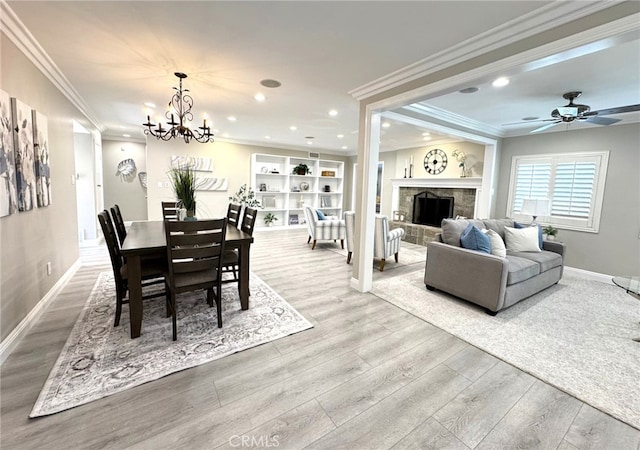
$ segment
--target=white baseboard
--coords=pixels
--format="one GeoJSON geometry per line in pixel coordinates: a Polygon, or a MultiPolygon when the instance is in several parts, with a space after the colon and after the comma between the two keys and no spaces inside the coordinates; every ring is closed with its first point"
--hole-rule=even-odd
{"type": "Polygon", "coordinates": [[[26,316],[0,344],[0,364],[1,366],[11,353],[17,346],[27,333],[37,321],[48,306],[51,301],[57,297],[57,296],[82,265],[79,258],[72,265],[26,316]]]}
{"type": "Polygon", "coordinates": [[[565,273],[590,280],[604,283],[609,284],[613,284],[612,280],[613,276],[604,274],[566,266],[564,268],[565,273]]]}

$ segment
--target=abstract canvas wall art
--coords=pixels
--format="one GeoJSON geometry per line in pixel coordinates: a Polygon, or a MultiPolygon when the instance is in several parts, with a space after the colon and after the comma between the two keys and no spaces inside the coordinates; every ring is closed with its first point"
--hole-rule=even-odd
{"type": "Polygon", "coordinates": [[[49,152],[48,131],[48,125],[46,116],[34,110],[32,112],[34,141],[35,170],[36,184],[37,207],[43,207],[51,205],[51,189],[49,152]]]}
{"type": "Polygon", "coordinates": [[[16,182],[18,198],[18,210],[22,212],[31,210],[37,206],[35,167],[35,161],[33,143],[33,129],[31,108],[15,98],[12,98],[12,108],[13,120],[16,127],[14,133],[16,176],[16,182]]]}
{"type": "Polygon", "coordinates": [[[189,167],[195,171],[202,171],[209,172],[213,171],[213,163],[211,158],[204,158],[188,156],[177,156],[173,155],[175,156],[171,156],[171,167],[182,167],[186,166],[189,167]]]}
{"type": "Polygon", "coordinates": [[[15,167],[14,146],[14,135],[12,121],[10,95],[0,89],[0,218],[14,213],[18,211],[15,167]]]}

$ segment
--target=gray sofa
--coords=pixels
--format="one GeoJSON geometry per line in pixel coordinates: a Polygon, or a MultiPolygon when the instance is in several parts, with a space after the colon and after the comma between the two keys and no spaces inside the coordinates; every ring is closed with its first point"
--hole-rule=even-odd
{"type": "Polygon", "coordinates": [[[445,219],[442,223],[442,232],[428,246],[424,280],[427,289],[432,290],[438,289],[481,306],[490,314],[494,315],[499,311],[512,305],[557,283],[562,278],[565,246],[560,242],[544,241],[542,252],[514,252],[507,250],[507,257],[502,257],[463,248],[460,243],[460,237],[470,222],[481,230],[486,228],[494,230],[504,239],[506,226],[513,227],[515,222],[510,219],[468,220],[445,219]]]}

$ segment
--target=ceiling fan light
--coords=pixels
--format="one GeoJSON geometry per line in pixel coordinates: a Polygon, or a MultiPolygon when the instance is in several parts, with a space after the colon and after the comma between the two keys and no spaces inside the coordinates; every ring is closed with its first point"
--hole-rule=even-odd
{"type": "Polygon", "coordinates": [[[578,114],[578,108],[576,107],[572,107],[567,106],[563,107],[558,107],[557,109],[558,113],[562,116],[576,117],[578,114]]]}

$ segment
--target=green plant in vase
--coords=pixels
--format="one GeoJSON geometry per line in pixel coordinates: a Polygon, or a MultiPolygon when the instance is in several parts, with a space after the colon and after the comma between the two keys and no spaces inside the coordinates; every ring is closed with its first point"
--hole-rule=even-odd
{"type": "Polygon", "coordinates": [[[543,234],[547,235],[547,240],[555,240],[555,236],[557,235],[558,231],[559,230],[550,225],[548,225],[543,228],[543,234]]]}
{"type": "Polygon", "coordinates": [[[168,173],[174,193],[180,207],[186,210],[187,217],[195,217],[196,205],[195,191],[196,189],[196,180],[195,171],[188,166],[172,167],[168,173]]]}
{"type": "Polygon", "coordinates": [[[293,174],[302,175],[311,174],[311,172],[309,168],[306,164],[302,163],[299,164],[293,168],[293,174]]]}
{"type": "Polygon", "coordinates": [[[271,226],[273,223],[273,222],[278,220],[278,219],[275,215],[270,212],[264,216],[264,221],[267,226],[271,226]]]}

